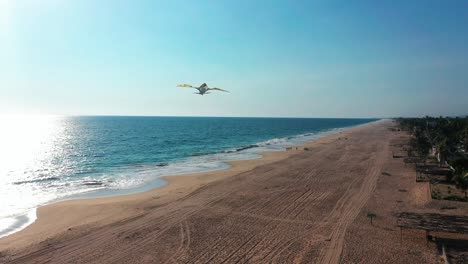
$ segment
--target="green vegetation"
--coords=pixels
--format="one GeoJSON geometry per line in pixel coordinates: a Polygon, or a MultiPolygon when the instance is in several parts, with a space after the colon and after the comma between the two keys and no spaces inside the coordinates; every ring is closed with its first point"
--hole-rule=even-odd
{"type": "Polygon", "coordinates": [[[455,182],[458,188],[462,189],[465,193],[465,198],[467,198],[468,180],[468,170],[462,169],[455,171],[455,176],[453,179],[455,182]]]}
{"type": "MultiPolygon", "coordinates": [[[[425,164],[428,158],[432,156],[436,159],[440,167],[445,166],[452,172],[446,175],[447,181],[451,182],[465,192],[465,197],[460,199],[450,195],[450,200],[467,200],[468,180],[468,117],[460,118],[455,118],[441,117],[437,118],[431,117],[424,118],[400,118],[398,121],[402,129],[410,133],[412,137],[406,150],[409,157],[415,157],[412,159],[418,168],[418,161],[425,164]]],[[[437,198],[439,194],[433,194],[437,198]]]]}
{"type": "Polygon", "coordinates": [[[373,217],[374,219],[377,215],[373,213],[368,213],[367,216],[369,219],[370,217],[371,225],[373,225],[373,217]]]}

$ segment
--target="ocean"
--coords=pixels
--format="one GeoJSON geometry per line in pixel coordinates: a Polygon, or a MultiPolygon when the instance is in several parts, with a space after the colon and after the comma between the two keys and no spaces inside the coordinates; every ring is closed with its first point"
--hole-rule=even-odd
{"type": "Polygon", "coordinates": [[[0,237],[16,232],[36,220],[36,207],[61,200],[98,197],[144,192],[167,184],[160,177],[162,176],[203,172],[225,169],[230,166],[224,161],[252,159],[261,157],[258,153],[265,151],[282,151],[288,146],[300,145],[308,141],[355,126],[375,121],[377,119],[328,119],[306,118],[232,118],[210,117],[139,117],[97,116],[75,117],[24,116],[20,117],[2,117],[0,133],[0,237]]]}

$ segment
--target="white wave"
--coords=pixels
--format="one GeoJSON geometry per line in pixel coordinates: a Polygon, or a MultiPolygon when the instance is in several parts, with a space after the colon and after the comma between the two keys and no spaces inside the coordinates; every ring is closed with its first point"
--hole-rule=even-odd
{"type": "Polygon", "coordinates": [[[31,208],[27,213],[23,213],[16,215],[11,215],[6,217],[0,218],[0,226],[5,228],[0,229],[0,238],[4,237],[19,231],[23,229],[31,224],[35,221],[37,217],[36,212],[36,208],[31,208]]]}

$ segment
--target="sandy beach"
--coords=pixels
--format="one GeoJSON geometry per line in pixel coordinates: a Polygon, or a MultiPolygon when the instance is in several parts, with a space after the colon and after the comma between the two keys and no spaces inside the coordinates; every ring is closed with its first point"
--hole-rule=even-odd
{"type": "MultiPolygon", "coordinates": [[[[404,211],[438,211],[441,204],[431,200],[427,183],[416,183],[413,169],[405,166],[401,159],[392,158],[395,143],[405,139],[405,133],[391,131],[392,121],[384,120],[325,137],[290,151],[266,153],[262,159],[232,162],[232,168],[223,171],[165,178],[169,183],[166,187],[139,194],[107,198],[65,201],[39,208],[37,221],[23,230],[0,240],[0,263],[225,263],[441,263],[434,245],[426,243],[424,232],[405,231],[402,238],[396,223],[398,213],[404,211]],[[371,226],[367,213],[377,215],[371,226]]],[[[461,206],[450,213],[466,214],[468,208],[461,206]]]]}

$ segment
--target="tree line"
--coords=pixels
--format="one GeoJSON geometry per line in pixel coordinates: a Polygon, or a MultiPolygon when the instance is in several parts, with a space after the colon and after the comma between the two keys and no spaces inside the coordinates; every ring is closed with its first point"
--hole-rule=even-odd
{"type": "Polygon", "coordinates": [[[425,117],[423,118],[401,118],[397,119],[402,129],[407,131],[412,135],[407,150],[410,157],[416,154],[422,162],[426,163],[429,156],[434,156],[439,163],[439,166],[448,166],[452,172],[447,180],[452,181],[459,187],[465,191],[465,197],[468,186],[468,117],[457,117],[453,118],[447,117],[425,117]]]}

